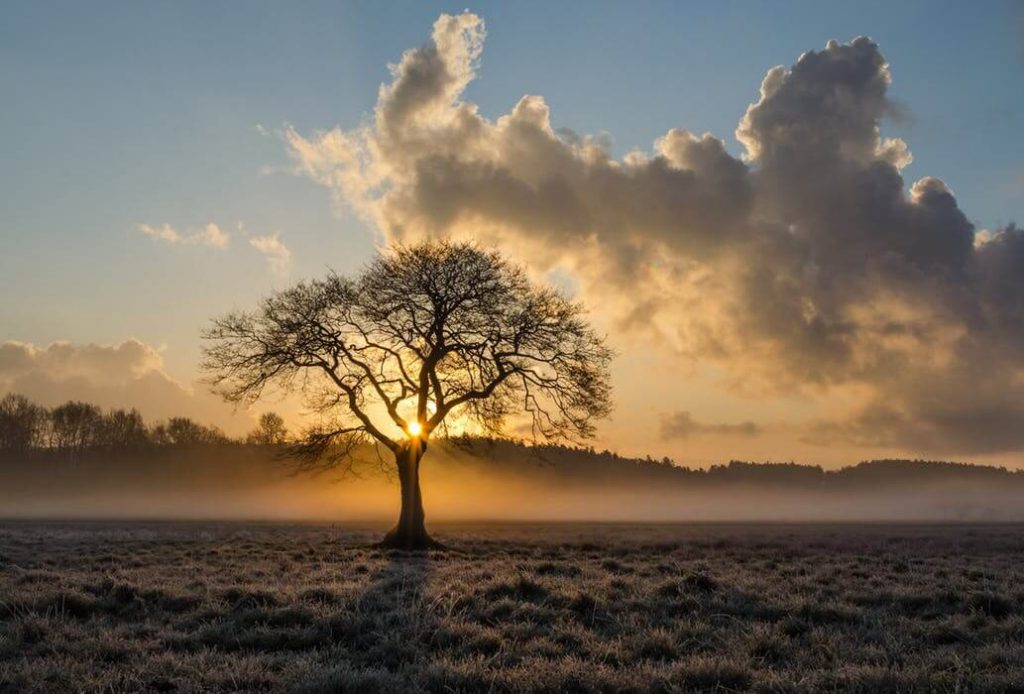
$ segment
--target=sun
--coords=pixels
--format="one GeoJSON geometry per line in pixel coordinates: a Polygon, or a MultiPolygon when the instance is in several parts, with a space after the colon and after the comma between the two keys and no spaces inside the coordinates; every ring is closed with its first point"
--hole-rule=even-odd
{"type": "Polygon", "coordinates": [[[407,430],[410,435],[414,437],[418,437],[422,431],[422,427],[418,421],[413,421],[408,423],[407,430]]]}

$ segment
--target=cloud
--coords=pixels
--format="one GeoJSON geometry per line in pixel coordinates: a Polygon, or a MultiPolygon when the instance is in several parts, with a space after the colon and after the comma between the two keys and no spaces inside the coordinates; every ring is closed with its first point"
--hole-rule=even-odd
{"type": "Polygon", "coordinates": [[[43,348],[29,343],[10,341],[0,344],[0,393],[17,392],[43,405],[54,406],[70,400],[80,400],[97,404],[104,408],[136,407],[151,421],[183,414],[209,424],[216,424],[235,434],[247,430],[252,426],[252,417],[246,412],[236,413],[204,389],[186,386],[172,379],[164,370],[163,358],[158,350],[138,340],[129,339],[115,345],[77,344],[57,341],[43,348]]]}
{"type": "Polygon", "coordinates": [[[758,425],[751,421],[746,421],[734,424],[705,424],[694,419],[689,411],[680,411],[670,414],[662,415],[660,423],[660,435],[663,440],[686,439],[695,436],[708,434],[730,436],[754,436],[760,433],[758,425]]]}
{"type": "Polygon", "coordinates": [[[586,301],[613,319],[621,339],[657,339],[682,357],[723,367],[735,388],[750,394],[790,392],[827,401],[835,391],[861,392],[860,406],[846,416],[815,427],[863,444],[966,451],[1024,451],[1024,392],[1024,232],[1012,224],[979,238],[948,185],[930,176],[908,184],[901,173],[912,158],[906,142],[881,136],[881,123],[900,113],[889,96],[891,73],[878,44],[864,37],[806,52],[793,65],[770,68],[735,131],[745,153],[734,158],[716,136],[672,128],[647,151],[614,158],[606,139],[552,127],[550,110],[542,96],[524,95],[510,112],[491,121],[463,93],[476,74],[485,36],[482,19],[468,13],[438,18],[428,43],[405,53],[380,89],[373,119],[362,127],[303,134],[288,128],[284,136],[297,170],[328,188],[388,240],[455,235],[499,244],[539,273],[569,273],[586,301]]]}
{"type": "MultiPolygon", "coordinates": [[[[211,247],[226,250],[230,242],[230,234],[222,230],[217,224],[210,222],[204,226],[202,230],[184,234],[167,224],[156,226],[145,224],[138,225],[139,231],[145,235],[173,245],[195,245],[211,247]]],[[[249,237],[249,244],[266,258],[268,267],[273,274],[279,277],[286,277],[290,271],[292,256],[291,252],[280,239],[278,232],[270,235],[249,237]]],[[[244,237],[249,235],[241,221],[237,223],[237,233],[244,237]]]]}
{"type": "Polygon", "coordinates": [[[158,227],[147,224],[139,224],[139,231],[148,236],[172,244],[197,245],[207,246],[225,250],[229,246],[230,235],[220,229],[216,223],[208,222],[202,230],[187,234],[183,234],[167,224],[158,227]]]}
{"type": "Polygon", "coordinates": [[[279,234],[275,233],[271,235],[254,237],[250,239],[249,244],[265,256],[269,267],[272,273],[280,277],[288,276],[291,264],[291,252],[279,238],[279,234]]]}
{"type": "Polygon", "coordinates": [[[157,227],[146,224],[139,224],[139,231],[148,236],[170,243],[179,243],[183,240],[181,234],[167,224],[157,227]]]}

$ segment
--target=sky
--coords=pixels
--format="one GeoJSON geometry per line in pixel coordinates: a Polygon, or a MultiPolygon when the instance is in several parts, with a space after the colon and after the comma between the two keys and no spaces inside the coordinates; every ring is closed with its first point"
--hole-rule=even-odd
{"type": "Polygon", "coordinates": [[[599,429],[597,446],[700,465],[736,458],[838,464],[887,455],[957,458],[1020,466],[1024,449],[1024,316],[1024,252],[1015,226],[1024,203],[1024,89],[1024,2],[992,2],[973,8],[961,3],[295,3],[4,3],[0,18],[0,292],[0,389],[17,389],[51,405],[69,397],[140,407],[151,418],[185,413],[237,432],[250,425],[252,413],[232,412],[196,381],[201,331],[211,318],[304,278],[359,269],[381,241],[415,236],[466,235],[497,244],[538,274],[574,288],[619,354],[613,371],[616,411],[599,429]],[[416,65],[445,73],[416,92],[416,65]]]}

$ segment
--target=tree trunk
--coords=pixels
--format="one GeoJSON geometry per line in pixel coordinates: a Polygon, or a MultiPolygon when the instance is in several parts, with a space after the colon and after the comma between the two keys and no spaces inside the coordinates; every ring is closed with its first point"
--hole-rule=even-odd
{"type": "Polygon", "coordinates": [[[411,550],[438,549],[442,546],[430,537],[426,530],[419,476],[419,469],[425,446],[420,446],[417,440],[411,445],[405,446],[396,456],[401,492],[401,512],[397,523],[378,545],[385,548],[411,550]]]}

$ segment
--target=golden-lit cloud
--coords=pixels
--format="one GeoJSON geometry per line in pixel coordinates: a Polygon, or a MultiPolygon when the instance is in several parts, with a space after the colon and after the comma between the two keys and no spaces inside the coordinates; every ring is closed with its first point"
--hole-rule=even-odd
{"type": "Polygon", "coordinates": [[[262,254],[266,258],[268,266],[272,273],[279,277],[286,277],[290,271],[292,253],[281,240],[279,234],[275,233],[270,235],[253,237],[249,239],[250,245],[262,254]]]}
{"type": "Polygon", "coordinates": [[[806,52],[792,66],[771,68],[735,131],[744,155],[731,155],[720,138],[673,128],[645,151],[615,158],[606,139],[552,127],[550,110],[542,96],[524,95],[510,112],[491,121],[463,93],[476,74],[485,35],[482,19],[468,13],[439,17],[427,44],[405,52],[379,93],[373,120],[360,128],[303,134],[289,128],[284,135],[298,170],[327,187],[388,240],[451,235],[499,244],[539,273],[559,272],[572,278],[582,298],[610,323],[618,342],[653,338],[682,358],[721,368],[734,388],[749,395],[797,393],[827,402],[834,393],[860,392],[859,404],[845,415],[809,425],[807,439],[958,452],[1024,451],[1024,253],[1024,232],[1012,224],[976,242],[975,230],[946,183],[930,176],[908,185],[901,172],[912,159],[906,142],[881,136],[881,123],[898,112],[889,96],[890,69],[878,45],[864,37],[806,52]]]}
{"type": "Polygon", "coordinates": [[[147,224],[139,224],[139,231],[145,235],[170,244],[199,245],[222,249],[226,249],[230,241],[230,235],[222,230],[216,223],[209,222],[200,230],[188,233],[180,232],[167,223],[161,226],[154,226],[147,224]]]}

